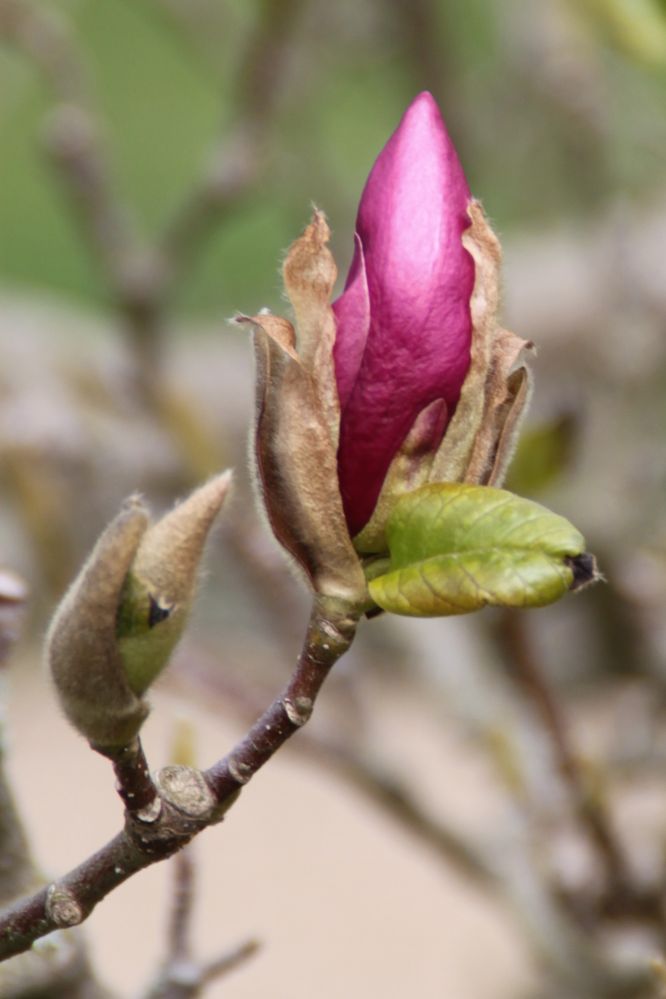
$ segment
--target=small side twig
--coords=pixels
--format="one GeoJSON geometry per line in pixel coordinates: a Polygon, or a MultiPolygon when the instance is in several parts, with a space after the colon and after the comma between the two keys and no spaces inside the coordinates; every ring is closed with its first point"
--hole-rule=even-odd
{"type": "Polygon", "coordinates": [[[145,999],[195,999],[204,992],[208,984],[234,970],[256,953],[259,947],[258,941],[248,940],[208,962],[198,961],[193,954],[190,939],[190,932],[194,898],[194,864],[191,844],[179,852],[173,860],[174,884],[167,942],[166,958],[155,983],[147,993],[145,999]]]}
{"type": "Polygon", "coordinates": [[[208,984],[233,971],[252,957],[260,950],[260,943],[255,940],[247,940],[209,963],[202,970],[201,976],[202,984],[208,984]]]}
{"type": "Polygon", "coordinates": [[[200,966],[184,960],[172,962],[164,972],[159,981],[146,996],[145,999],[197,999],[213,981],[225,976],[235,970],[257,953],[260,944],[252,939],[238,945],[207,964],[200,966]]]}
{"type": "Polygon", "coordinates": [[[36,8],[25,0],[0,0],[0,38],[6,38],[26,54],[37,68],[52,91],[63,101],[79,99],[86,90],[86,75],[64,21],[55,10],[44,7],[36,8]]]}
{"type": "Polygon", "coordinates": [[[168,934],[168,952],[172,960],[180,960],[189,956],[191,950],[189,936],[193,908],[194,892],[194,865],[191,845],[179,852],[173,860],[174,876],[174,885],[171,916],[168,934]]]}

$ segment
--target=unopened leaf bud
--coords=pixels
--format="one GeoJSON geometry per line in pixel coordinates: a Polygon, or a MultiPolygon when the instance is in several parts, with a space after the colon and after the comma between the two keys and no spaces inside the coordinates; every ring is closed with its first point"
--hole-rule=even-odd
{"type": "Polygon", "coordinates": [[[47,656],[63,710],[74,727],[99,749],[128,745],[137,734],[149,710],[142,696],[167,663],[186,623],[196,587],[198,569],[207,535],[228,491],[231,473],[223,473],[204,485],[153,525],[146,509],[138,499],[131,499],[104,531],[82,571],[57,610],[47,638],[47,656]]]}
{"type": "Polygon", "coordinates": [[[166,665],[184,629],[195,593],[199,566],[208,534],[227,494],[231,480],[231,472],[224,472],[199,488],[147,530],[142,538],[124,585],[119,607],[117,632],[119,649],[129,686],[136,695],[142,695],[166,665]]]}
{"type": "Polygon", "coordinates": [[[48,660],[62,708],[72,725],[93,744],[103,746],[126,745],[136,736],[149,709],[132,691],[127,680],[116,636],[118,608],[126,577],[149,522],[148,512],[139,499],[133,498],[127,502],[119,514],[103,532],[84,567],[57,609],[47,636],[46,648],[48,660]]]}

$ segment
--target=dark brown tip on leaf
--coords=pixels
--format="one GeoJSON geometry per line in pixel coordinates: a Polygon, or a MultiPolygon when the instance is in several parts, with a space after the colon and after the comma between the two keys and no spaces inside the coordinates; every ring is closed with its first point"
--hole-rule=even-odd
{"type": "Polygon", "coordinates": [[[148,624],[149,628],[152,628],[169,617],[173,608],[168,606],[163,606],[151,595],[149,595],[149,605],[148,624]]]}
{"type": "Polygon", "coordinates": [[[573,575],[573,580],[570,590],[575,591],[586,587],[602,579],[602,575],[598,570],[596,559],[594,555],[590,553],[585,552],[577,556],[565,558],[566,563],[572,569],[573,575]]]}

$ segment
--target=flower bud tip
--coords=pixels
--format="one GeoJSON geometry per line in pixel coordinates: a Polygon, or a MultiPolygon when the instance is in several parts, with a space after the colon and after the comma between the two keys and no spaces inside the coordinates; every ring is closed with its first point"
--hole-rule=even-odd
{"type": "Polygon", "coordinates": [[[228,492],[233,474],[228,469],[203,485],[175,507],[148,530],[142,540],[126,580],[118,615],[118,631],[119,646],[129,684],[134,694],[141,695],[166,665],[184,629],[196,587],[198,570],[207,536],[228,492]]]}

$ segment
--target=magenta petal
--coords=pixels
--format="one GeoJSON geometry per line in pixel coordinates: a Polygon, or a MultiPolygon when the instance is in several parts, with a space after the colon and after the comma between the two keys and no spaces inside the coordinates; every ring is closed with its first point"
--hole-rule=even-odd
{"type": "Polygon", "coordinates": [[[346,406],[356,380],[365,348],[370,325],[370,304],[365,267],[363,247],[359,235],[355,236],[355,252],[346,283],[345,290],[332,306],[336,317],[337,331],[334,349],[334,359],[339,399],[341,408],[346,406]]]}
{"type": "MultiPolygon", "coordinates": [[[[415,99],[375,163],[365,187],[358,212],[357,229],[363,248],[370,307],[370,328],[353,386],[350,392],[351,352],[342,347],[339,377],[342,384],[341,440],[338,454],[340,487],[352,537],[370,518],[390,464],[419,412],[438,397],[445,400],[449,417],[453,414],[469,364],[471,335],[470,300],[474,279],[473,261],[460,240],[469,223],[467,212],[470,195],[463,171],[434,99],[426,92],[415,99]]],[[[346,330],[345,293],[335,305],[340,343],[352,342],[358,347],[360,335],[346,330]]]]}

